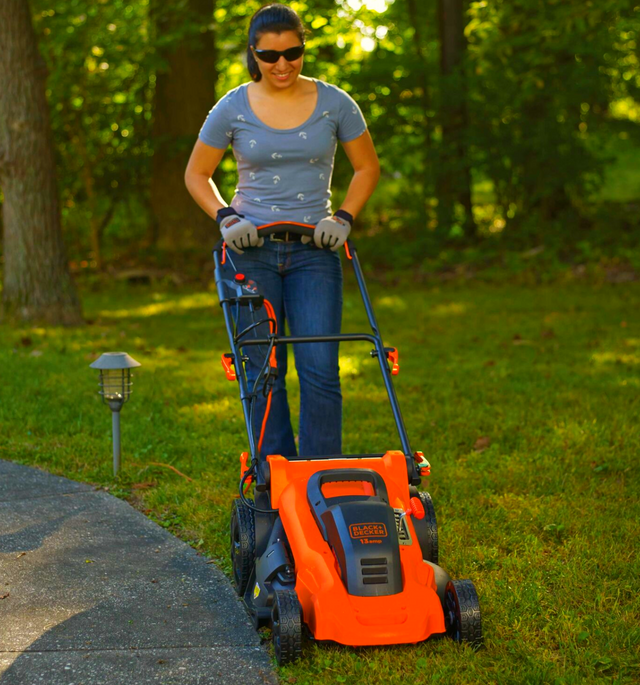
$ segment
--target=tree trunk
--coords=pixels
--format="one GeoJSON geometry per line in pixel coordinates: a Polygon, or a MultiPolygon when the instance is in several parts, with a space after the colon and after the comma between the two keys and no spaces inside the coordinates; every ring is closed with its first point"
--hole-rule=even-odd
{"type": "Polygon", "coordinates": [[[467,91],[464,67],[466,48],[466,40],[464,34],[464,0],[438,0],[438,16],[441,52],[441,96],[442,148],[443,152],[438,168],[437,190],[438,202],[438,222],[440,231],[449,233],[452,227],[458,226],[468,238],[474,233],[475,227],[472,210],[471,191],[471,174],[468,158],[466,137],[468,125],[467,104],[467,91]],[[456,212],[456,204],[462,209],[463,216],[456,212]]]}
{"type": "Polygon", "coordinates": [[[157,72],[154,109],[155,115],[152,134],[154,143],[150,199],[158,247],[167,249],[210,246],[215,239],[215,224],[195,203],[185,187],[184,173],[189,156],[205,118],[215,101],[215,87],[217,78],[214,33],[210,30],[203,32],[198,28],[212,23],[214,0],[186,0],[187,17],[181,12],[172,11],[156,0],[152,13],[158,38],[166,37],[190,20],[196,28],[160,54],[166,62],[166,68],[157,72]]]}
{"type": "Polygon", "coordinates": [[[67,264],[63,242],[52,138],[48,107],[45,94],[46,67],[38,50],[28,2],[24,0],[4,0],[0,4],[0,124],[0,182],[3,192],[4,257],[3,316],[30,321],[41,321],[53,324],[79,324],[82,320],[79,301],[67,264]]]}
{"type": "Polygon", "coordinates": [[[429,86],[427,74],[428,66],[428,61],[424,46],[424,41],[418,8],[417,0],[407,0],[407,9],[411,25],[414,30],[414,47],[418,64],[418,84],[421,91],[420,102],[423,113],[422,126],[424,139],[423,146],[422,201],[420,207],[420,228],[421,234],[426,233],[428,220],[427,205],[428,195],[432,189],[430,156],[431,134],[429,118],[427,113],[430,108],[429,86]]]}

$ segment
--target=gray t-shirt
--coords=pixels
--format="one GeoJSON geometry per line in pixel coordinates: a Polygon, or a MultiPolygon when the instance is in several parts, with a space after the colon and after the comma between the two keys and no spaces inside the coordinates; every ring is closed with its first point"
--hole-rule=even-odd
{"type": "Polygon", "coordinates": [[[198,137],[204,144],[224,150],[231,143],[237,163],[239,179],[231,205],[256,225],[280,221],[291,221],[314,224],[332,213],[330,187],[337,141],[348,142],[362,135],[366,129],[366,122],[356,102],[343,89],[314,79],[318,92],[317,104],[311,116],[301,126],[283,130],[270,127],[261,122],[252,111],[247,94],[248,83],[231,90],[212,107],[198,137]]]}

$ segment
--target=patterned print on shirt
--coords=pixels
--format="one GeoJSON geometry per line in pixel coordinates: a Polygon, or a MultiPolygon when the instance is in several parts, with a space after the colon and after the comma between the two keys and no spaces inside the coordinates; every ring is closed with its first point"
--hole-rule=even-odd
{"type": "Polygon", "coordinates": [[[328,111],[323,111],[322,116],[325,117],[329,116],[330,112],[328,111]]]}
{"type": "Polygon", "coordinates": [[[256,140],[252,139],[251,141],[250,139],[250,147],[252,148],[257,144],[256,140]]]}
{"type": "Polygon", "coordinates": [[[300,137],[306,140],[307,138],[307,133],[303,131],[299,133],[299,137],[300,137]]]}
{"type": "Polygon", "coordinates": [[[244,122],[246,121],[244,115],[240,114],[238,115],[237,116],[237,120],[244,122]]]}
{"type": "Polygon", "coordinates": [[[270,156],[274,159],[278,159],[282,158],[282,156],[280,153],[276,152],[275,152],[270,156]]]}
{"type": "Polygon", "coordinates": [[[310,165],[311,164],[315,164],[319,159],[320,158],[313,158],[309,160],[310,165]]]}
{"type": "Polygon", "coordinates": [[[271,206],[271,211],[274,212],[280,212],[280,208],[274,205],[271,206]]]}
{"type": "Polygon", "coordinates": [[[305,197],[303,193],[299,193],[298,192],[297,197],[300,201],[304,201],[304,197],[305,197]]]}
{"type": "Polygon", "coordinates": [[[276,186],[281,179],[282,178],[278,175],[274,175],[273,177],[273,181],[276,186]]]}

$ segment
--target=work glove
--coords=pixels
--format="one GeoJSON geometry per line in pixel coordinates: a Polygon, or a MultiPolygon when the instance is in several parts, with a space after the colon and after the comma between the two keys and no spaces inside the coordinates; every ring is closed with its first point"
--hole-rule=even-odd
{"type": "Polygon", "coordinates": [[[219,210],[217,214],[217,219],[223,239],[229,248],[238,254],[243,254],[244,250],[249,247],[261,247],[264,243],[264,238],[259,237],[257,229],[255,225],[236,212],[232,207],[226,207],[219,210]]]}
{"type": "MultiPolygon", "coordinates": [[[[333,251],[337,251],[346,241],[350,233],[353,217],[347,212],[343,210],[339,210],[332,216],[321,220],[315,227],[313,238],[316,247],[321,248],[329,248],[333,251]]],[[[304,236],[300,241],[306,244],[311,241],[311,237],[304,236]]]]}

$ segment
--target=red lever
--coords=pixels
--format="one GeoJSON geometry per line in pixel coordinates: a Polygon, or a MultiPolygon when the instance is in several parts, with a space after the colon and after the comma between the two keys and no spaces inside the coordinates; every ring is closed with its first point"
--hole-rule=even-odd
{"type": "Polygon", "coordinates": [[[227,380],[233,381],[236,380],[236,374],[234,368],[232,368],[233,362],[233,355],[229,353],[224,353],[221,358],[221,362],[227,378],[227,380]]]}
{"type": "MultiPolygon", "coordinates": [[[[241,464],[240,474],[241,481],[249,467],[247,463],[248,459],[248,452],[242,452],[240,456],[240,466],[241,464]]],[[[252,476],[249,476],[245,482],[245,488],[244,492],[247,492],[252,482],[252,476]]]]}
{"type": "Polygon", "coordinates": [[[398,352],[396,348],[392,348],[386,352],[387,358],[391,361],[392,365],[392,372],[391,370],[392,375],[398,375],[399,373],[398,352]]]}
{"type": "Polygon", "coordinates": [[[419,497],[412,497],[410,500],[410,507],[407,513],[413,515],[416,519],[422,520],[425,516],[425,510],[422,502],[419,497]]]}

